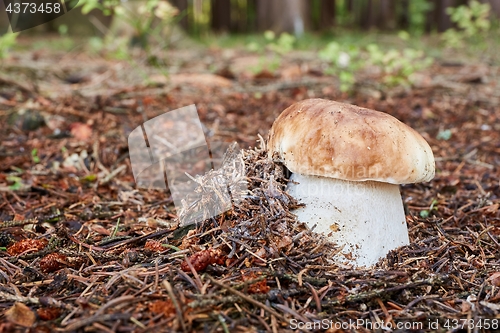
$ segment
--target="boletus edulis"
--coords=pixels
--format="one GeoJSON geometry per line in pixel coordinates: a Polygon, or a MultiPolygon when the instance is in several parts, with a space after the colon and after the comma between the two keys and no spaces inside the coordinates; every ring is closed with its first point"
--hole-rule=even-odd
{"type": "Polygon", "coordinates": [[[288,187],[288,193],[306,205],[294,211],[300,221],[305,223],[318,232],[324,234],[343,248],[333,259],[338,262],[358,267],[374,265],[391,250],[409,244],[409,240],[403,204],[398,184],[414,183],[430,181],[435,175],[434,157],[430,146],[419,133],[389,114],[348,104],[322,99],[308,99],[294,104],[281,113],[272,126],[268,144],[269,158],[278,158],[292,173],[288,187]]]}

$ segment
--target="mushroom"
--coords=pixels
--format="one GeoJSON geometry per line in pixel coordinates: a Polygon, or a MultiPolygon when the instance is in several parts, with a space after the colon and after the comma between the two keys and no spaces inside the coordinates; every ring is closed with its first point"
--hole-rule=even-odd
{"type": "Polygon", "coordinates": [[[388,114],[352,105],[321,99],[309,99],[294,104],[285,110],[275,121],[270,132],[268,147],[268,157],[277,158],[293,173],[287,186],[289,194],[306,205],[293,211],[300,221],[305,223],[317,232],[324,234],[342,248],[333,258],[336,262],[361,267],[374,265],[391,250],[409,244],[409,240],[403,204],[399,189],[399,184],[422,182],[431,180],[435,173],[435,163],[431,147],[418,132],[388,114]]]}

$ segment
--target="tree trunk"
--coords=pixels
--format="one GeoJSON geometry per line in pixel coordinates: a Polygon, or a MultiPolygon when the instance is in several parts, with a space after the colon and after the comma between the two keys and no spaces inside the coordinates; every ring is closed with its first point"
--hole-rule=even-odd
{"type": "Polygon", "coordinates": [[[409,0],[403,0],[399,3],[401,7],[401,13],[398,19],[398,28],[403,29],[408,29],[410,25],[410,20],[408,16],[412,14],[409,11],[409,0]]]}
{"type": "Polygon", "coordinates": [[[375,20],[376,22],[375,15],[376,17],[375,7],[373,1],[374,0],[367,0],[367,1],[363,3],[363,6],[361,11],[360,20],[360,26],[365,30],[369,29],[375,25],[375,20]]]}
{"type": "Polygon", "coordinates": [[[259,0],[247,0],[247,13],[246,11],[247,19],[247,34],[248,32],[257,31],[258,29],[258,16],[257,9],[258,11],[257,1],[259,0]]]}
{"type": "Polygon", "coordinates": [[[179,10],[180,14],[182,17],[179,23],[180,26],[187,31],[189,27],[188,12],[188,0],[171,0],[172,5],[173,5],[179,10]]]}
{"type": "Polygon", "coordinates": [[[212,0],[211,5],[211,26],[214,31],[229,31],[231,26],[231,0],[212,0]]]}
{"type": "Polygon", "coordinates": [[[446,8],[451,7],[453,7],[454,3],[454,0],[437,0],[435,5],[434,14],[434,18],[436,25],[437,29],[439,32],[443,32],[452,27],[452,24],[449,16],[446,12],[446,8]]]}
{"type": "Polygon", "coordinates": [[[319,29],[322,30],[327,29],[335,25],[336,13],[336,1],[334,0],[321,0],[320,7],[320,18],[319,29]]]}
{"type": "Polygon", "coordinates": [[[491,7],[491,13],[498,18],[500,18],[500,1],[496,0],[482,0],[481,2],[485,3],[489,3],[491,7]]]}
{"type": "Polygon", "coordinates": [[[2,1],[0,1],[0,36],[6,33],[10,30],[10,24],[9,19],[6,12],[4,2],[2,1]]]}
{"type": "Polygon", "coordinates": [[[394,23],[394,9],[395,3],[391,0],[380,0],[380,7],[379,16],[377,22],[377,24],[380,28],[385,29],[389,28],[391,29],[395,28],[394,23]]]}
{"type": "Polygon", "coordinates": [[[277,33],[288,32],[297,35],[301,35],[309,25],[309,4],[307,0],[257,0],[258,26],[260,31],[271,30],[277,33]]]}

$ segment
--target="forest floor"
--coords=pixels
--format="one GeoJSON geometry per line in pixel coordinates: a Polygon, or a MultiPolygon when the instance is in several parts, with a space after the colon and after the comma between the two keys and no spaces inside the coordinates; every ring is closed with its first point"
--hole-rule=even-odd
{"type": "Polygon", "coordinates": [[[79,52],[69,53],[44,50],[15,52],[2,64],[0,85],[0,333],[31,327],[31,332],[118,332],[165,331],[191,332],[324,331],[371,331],[370,327],[405,328],[411,331],[448,331],[461,328],[487,331],[500,325],[500,68],[481,63],[438,61],[419,75],[412,88],[380,88],[380,77],[364,77],[350,94],[339,92],[337,78],[325,74],[323,65],[314,52],[291,52],[280,59],[279,67],[273,72],[258,70],[263,58],[244,51],[212,48],[201,51],[169,50],[167,67],[162,70],[140,62],[109,60],[79,52]],[[286,182],[282,166],[266,159],[264,141],[274,120],[290,104],[312,96],[341,101],[389,113],[417,130],[430,143],[436,159],[436,177],[429,183],[401,186],[411,244],[390,253],[373,269],[355,269],[329,261],[334,246],[298,223],[290,212],[297,204],[284,193],[286,182]],[[190,228],[180,228],[169,191],[137,189],[135,184],[127,147],[127,135],[140,124],[162,113],[195,103],[201,120],[210,131],[209,142],[238,142],[243,149],[248,185],[253,194],[233,206],[232,210],[190,228]]]}

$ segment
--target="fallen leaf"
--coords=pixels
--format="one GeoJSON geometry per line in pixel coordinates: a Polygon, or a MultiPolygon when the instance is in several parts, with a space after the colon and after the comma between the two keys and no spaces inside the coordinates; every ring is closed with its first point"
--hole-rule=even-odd
{"type": "Polygon", "coordinates": [[[76,123],[72,123],[70,126],[70,131],[73,136],[77,139],[82,141],[86,141],[91,135],[92,134],[92,130],[90,126],[86,124],[77,122],[76,123]]]}
{"type": "Polygon", "coordinates": [[[147,83],[152,86],[161,86],[159,87],[166,85],[168,82],[168,78],[166,75],[160,74],[156,74],[149,76],[147,80],[147,83]]]}
{"type": "Polygon", "coordinates": [[[492,285],[499,287],[500,287],[500,272],[495,272],[487,279],[490,280],[492,285]]]}
{"type": "Polygon", "coordinates": [[[485,210],[485,214],[496,214],[498,212],[500,205],[500,204],[496,203],[496,204],[488,206],[481,208],[485,210]]]}
{"type": "Polygon", "coordinates": [[[275,77],[275,75],[270,71],[266,69],[261,70],[261,71],[254,75],[254,79],[259,80],[265,80],[274,79],[275,77]]]}
{"type": "Polygon", "coordinates": [[[495,311],[499,311],[500,309],[500,305],[498,304],[493,303],[485,301],[480,301],[479,303],[484,306],[489,308],[490,309],[495,311]]]}
{"type": "Polygon", "coordinates": [[[11,322],[19,325],[25,327],[32,327],[35,322],[36,318],[35,314],[29,307],[22,303],[17,302],[5,312],[5,316],[7,320],[11,322]]]}
{"type": "Polygon", "coordinates": [[[281,77],[285,80],[291,81],[294,80],[300,79],[302,76],[302,71],[299,65],[295,64],[292,65],[285,68],[281,71],[281,77]]]}
{"type": "MultiPolygon", "coordinates": [[[[269,292],[270,288],[267,284],[267,279],[262,280],[249,285],[246,291],[250,294],[264,294],[268,292],[269,292]]],[[[242,279],[244,282],[257,279],[259,277],[253,272],[247,272],[241,271],[242,277],[242,279]]]]}
{"type": "Polygon", "coordinates": [[[148,307],[151,312],[155,314],[159,314],[162,313],[166,316],[164,317],[169,317],[175,314],[175,308],[172,301],[170,299],[166,301],[160,300],[155,301],[149,304],[148,307]]]}
{"type": "Polygon", "coordinates": [[[175,74],[170,76],[170,82],[175,85],[180,85],[184,84],[198,86],[221,87],[228,87],[232,86],[232,82],[225,78],[217,75],[206,73],[208,74],[175,74]]]}
{"type": "Polygon", "coordinates": [[[281,237],[279,238],[275,238],[275,243],[278,249],[281,250],[284,248],[288,248],[292,246],[290,245],[293,245],[293,241],[291,238],[291,237],[286,235],[286,236],[281,237]]]}
{"type": "Polygon", "coordinates": [[[235,75],[232,71],[228,66],[225,67],[217,71],[215,74],[222,77],[233,80],[237,77],[235,75]]]}
{"type": "Polygon", "coordinates": [[[195,234],[196,236],[196,230],[189,230],[189,231],[185,237],[183,238],[182,242],[179,246],[179,247],[181,250],[188,249],[198,244],[199,238],[194,236],[195,234]]]}

